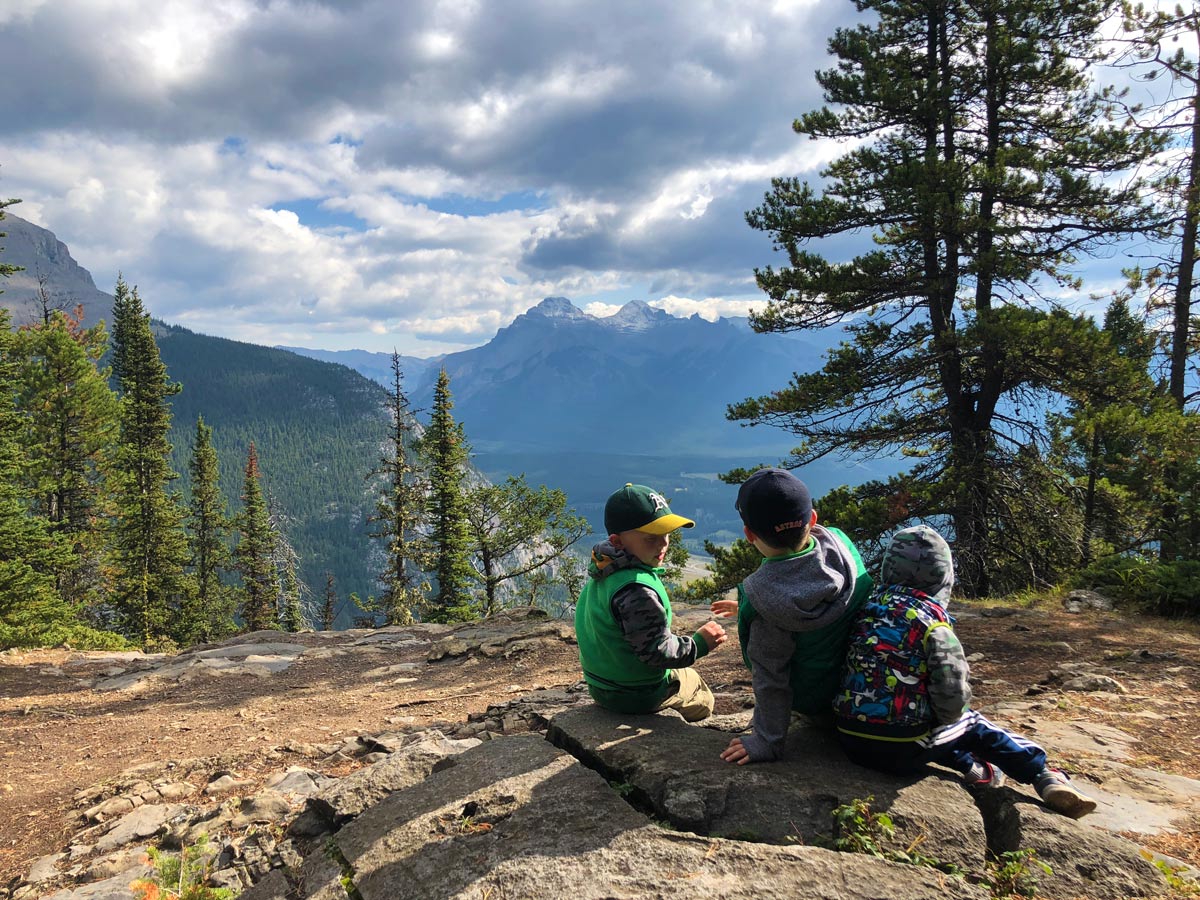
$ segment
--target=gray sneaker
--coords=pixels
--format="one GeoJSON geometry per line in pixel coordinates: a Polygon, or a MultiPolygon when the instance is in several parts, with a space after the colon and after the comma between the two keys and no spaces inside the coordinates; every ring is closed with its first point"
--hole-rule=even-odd
{"type": "Polygon", "coordinates": [[[975,759],[970,769],[963,774],[963,780],[966,785],[974,787],[1002,787],[1006,781],[1005,773],[990,763],[979,759],[975,759]]]}
{"type": "Polygon", "coordinates": [[[1072,819],[1078,819],[1094,811],[1097,806],[1096,801],[1086,796],[1076,789],[1064,773],[1059,770],[1045,767],[1035,780],[1034,786],[1039,795],[1048,807],[1057,812],[1072,819]]]}

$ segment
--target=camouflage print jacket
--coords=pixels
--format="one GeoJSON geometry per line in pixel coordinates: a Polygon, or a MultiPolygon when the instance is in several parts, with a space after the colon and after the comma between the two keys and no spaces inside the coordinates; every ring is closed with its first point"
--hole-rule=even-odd
{"type": "MultiPolygon", "coordinates": [[[[612,613],[633,653],[647,665],[658,669],[687,668],[707,653],[708,649],[702,638],[698,640],[693,636],[678,636],[671,632],[666,610],[656,592],[643,584],[632,583],[616,591],[611,601],[612,613]]],[[[648,568],[636,558],[605,541],[595,547],[589,567],[589,576],[600,581],[621,570],[633,567],[648,568]],[[596,561],[605,563],[601,568],[596,561]]]]}

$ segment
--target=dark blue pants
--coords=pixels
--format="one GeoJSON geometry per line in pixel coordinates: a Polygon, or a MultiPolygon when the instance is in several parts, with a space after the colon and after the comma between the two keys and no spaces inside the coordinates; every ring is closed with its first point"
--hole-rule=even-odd
{"type": "Polygon", "coordinates": [[[899,774],[915,773],[930,763],[940,764],[965,774],[976,759],[991,763],[1015,780],[1024,783],[1032,783],[1046,765],[1046,753],[1040,746],[993,723],[977,712],[970,711],[952,725],[940,728],[924,739],[909,741],[890,741],[861,737],[838,731],[838,738],[844,751],[853,762],[866,767],[899,774]]]}

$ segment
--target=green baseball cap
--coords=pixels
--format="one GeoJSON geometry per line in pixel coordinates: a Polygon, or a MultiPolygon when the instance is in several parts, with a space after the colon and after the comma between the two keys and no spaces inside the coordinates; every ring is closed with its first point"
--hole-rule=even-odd
{"type": "Polygon", "coordinates": [[[656,535],[667,534],[681,527],[693,527],[695,523],[690,519],[671,513],[668,502],[664,496],[646,486],[629,483],[609,496],[605,506],[604,522],[607,533],[612,534],[633,530],[656,535]]]}

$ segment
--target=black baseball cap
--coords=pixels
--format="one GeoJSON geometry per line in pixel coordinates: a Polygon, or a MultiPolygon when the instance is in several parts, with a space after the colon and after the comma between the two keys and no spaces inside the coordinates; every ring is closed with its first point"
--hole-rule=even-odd
{"type": "Polygon", "coordinates": [[[607,533],[614,534],[632,530],[657,535],[667,534],[681,527],[693,527],[695,523],[691,520],[670,512],[666,497],[646,486],[628,483],[610,496],[605,505],[604,522],[607,533]]]}
{"type": "Polygon", "coordinates": [[[764,468],[751,475],[740,487],[735,505],[744,524],[757,535],[769,543],[773,536],[785,530],[805,527],[810,524],[813,510],[811,495],[806,485],[788,471],[780,468],[764,468]]]}

